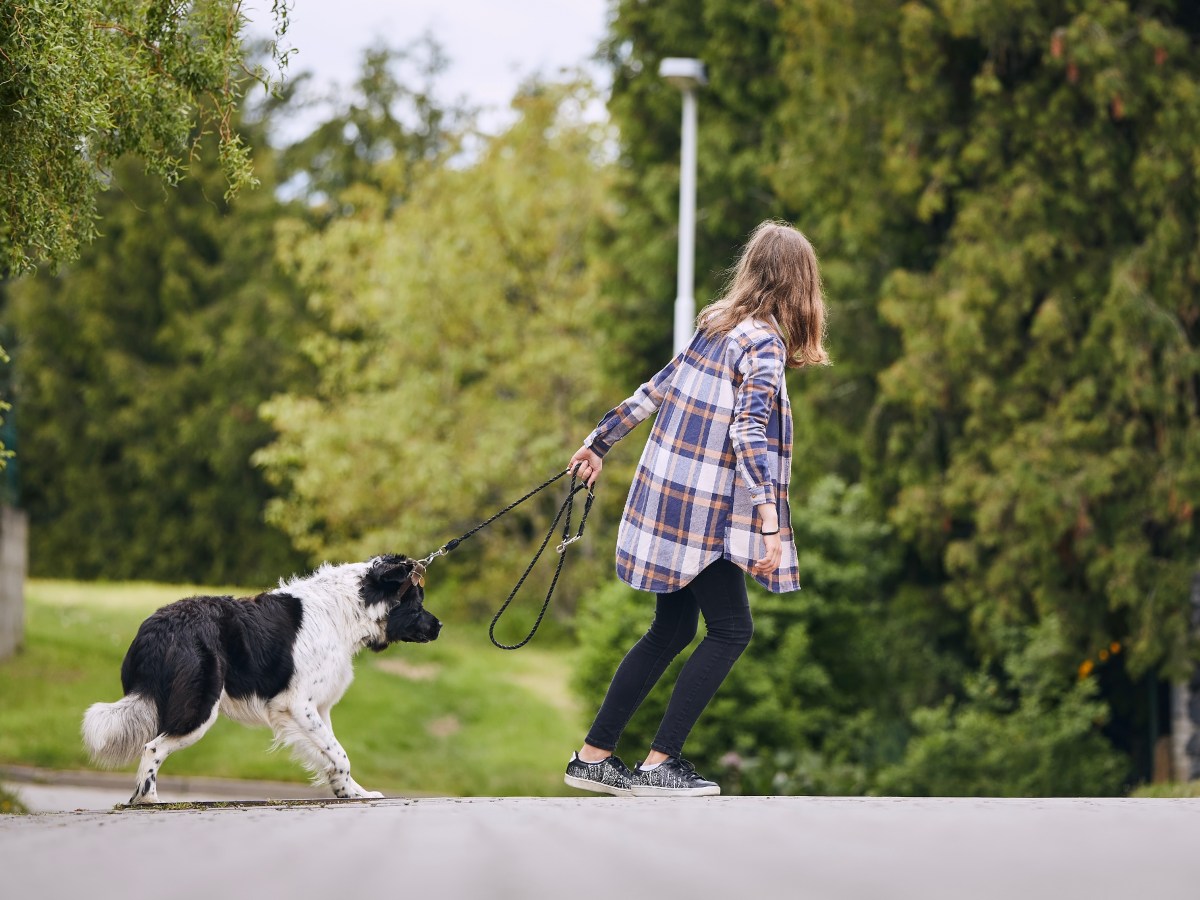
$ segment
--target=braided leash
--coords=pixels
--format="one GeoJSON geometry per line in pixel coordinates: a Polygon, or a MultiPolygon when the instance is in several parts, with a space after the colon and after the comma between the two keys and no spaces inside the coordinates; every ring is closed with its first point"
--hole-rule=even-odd
{"type": "Polygon", "coordinates": [[[581,538],[594,500],[594,491],[588,490],[581,519],[576,533],[571,535],[571,524],[574,496],[578,491],[588,489],[584,482],[577,483],[577,476],[570,468],[557,474],[459,537],[451,540],[424,558],[415,562],[413,580],[424,585],[427,568],[434,560],[451,552],[466,540],[568,474],[571,474],[571,484],[566,498],[560,506],[539,548],[509,595],[493,617],[489,629],[489,637],[493,645],[500,649],[509,650],[519,649],[531,641],[546,614],[565,561],[565,551],[568,546],[581,538]],[[560,520],[564,521],[562,539],[556,548],[559,557],[555,572],[538,616],[528,635],[518,643],[510,645],[499,643],[494,634],[497,624],[514,599],[549,543],[560,520]]]}

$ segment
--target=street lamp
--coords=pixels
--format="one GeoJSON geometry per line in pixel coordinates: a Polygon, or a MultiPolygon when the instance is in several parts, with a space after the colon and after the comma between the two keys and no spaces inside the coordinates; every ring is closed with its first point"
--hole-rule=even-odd
{"type": "Polygon", "coordinates": [[[661,60],[658,75],[681,91],[683,100],[679,216],[679,240],[677,282],[677,294],[674,311],[674,349],[677,354],[686,347],[693,333],[695,316],[694,285],[694,254],[697,109],[695,90],[708,84],[704,63],[698,59],[669,57],[661,60]]]}

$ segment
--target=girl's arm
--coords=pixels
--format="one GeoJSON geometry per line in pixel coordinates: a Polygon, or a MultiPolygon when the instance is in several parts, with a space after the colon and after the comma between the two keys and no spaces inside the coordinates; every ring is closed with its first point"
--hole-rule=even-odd
{"type": "Polygon", "coordinates": [[[583,447],[588,448],[602,458],[614,444],[629,433],[634,427],[654,413],[660,406],[671,381],[683,357],[682,351],[649,381],[640,386],[634,394],[605,415],[596,427],[583,442],[583,447]]]}
{"type": "Polygon", "coordinates": [[[568,468],[572,469],[592,488],[602,469],[604,456],[613,445],[660,407],[668,387],[686,351],[682,351],[650,380],[642,385],[635,394],[607,413],[571,458],[568,468]]]}
{"type": "Polygon", "coordinates": [[[774,530],[778,521],[776,514],[773,522],[767,522],[762,509],[767,506],[774,511],[776,502],[775,475],[770,471],[767,434],[767,425],[776,408],[785,368],[785,351],[780,340],[774,336],[748,348],[736,365],[742,381],[736,393],[730,435],[735,454],[737,471],[749,493],[752,504],[760,508],[763,530],[774,530]]]}

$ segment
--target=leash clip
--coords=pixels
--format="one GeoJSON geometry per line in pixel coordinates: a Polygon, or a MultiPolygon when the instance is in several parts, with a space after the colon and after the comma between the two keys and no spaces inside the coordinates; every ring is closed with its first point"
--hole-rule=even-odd
{"type": "Polygon", "coordinates": [[[447,555],[448,550],[443,546],[426,557],[420,560],[416,561],[416,564],[422,568],[422,570],[439,557],[447,555]]]}
{"type": "Polygon", "coordinates": [[[556,548],[556,552],[560,555],[564,553],[566,547],[575,542],[581,539],[582,535],[578,534],[574,536],[563,540],[556,548]]]}

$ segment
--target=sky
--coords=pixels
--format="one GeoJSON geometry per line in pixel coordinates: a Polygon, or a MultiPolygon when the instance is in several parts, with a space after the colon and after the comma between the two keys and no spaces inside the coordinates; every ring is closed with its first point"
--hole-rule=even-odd
{"type": "MultiPolygon", "coordinates": [[[[382,41],[393,47],[404,46],[428,32],[442,45],[451,63],[440,81],[443,100],[462,98],[483,110],[481,125],[504,121],[504,111],[523,78],[535,73],[551,76],[561,69],[587,66],[605,32],[608,0],[416,0],[291,0],[290,25],[285,43],[299,50],[289,61],[289,72],[311,71],[315,77],[314,88],[322,92],[353,83],[362,49],[382,41]]],[[[256,0],[247,7],[251,34],[265,34],[271,25],[269,0],[256,0]]],[[[320,117],[314,110],[311,122],[296,121],[297,137],[320,117]]],[[[598,67],[590,67],[595,78],[604,78],[598,67]]]]}

